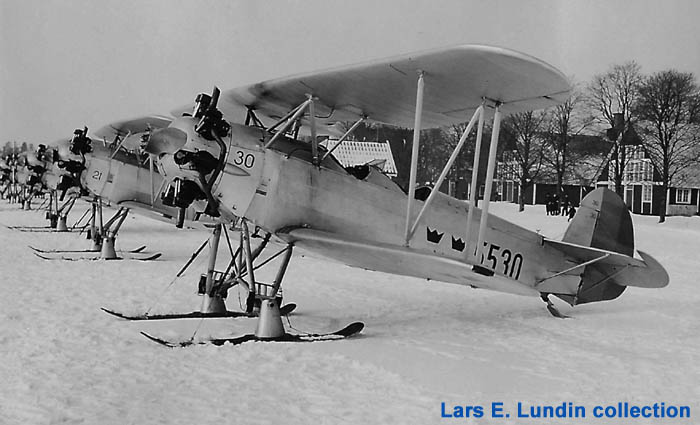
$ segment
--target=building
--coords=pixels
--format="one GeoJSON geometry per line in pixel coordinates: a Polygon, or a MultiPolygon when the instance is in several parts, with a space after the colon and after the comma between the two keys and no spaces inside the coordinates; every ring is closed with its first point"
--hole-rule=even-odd
{"type": "MultiPolygon", "coordinates": [[[[700,214],[700,163],[685,169],[672,179],[669,186],[665,205],[662,205],[663,191],[660,174],[655,168],[650,158],[634,128],[632,128],[623,135],[622,149],[624,149],[625,161],[622,184],[623,188],[623,199],[632,213],[644,215],[658,215],[664,207],[667,216],[678,215],[695,215],[700,214]]],[[[614,191],[615,187],[614,179],[610,178],[609,167],[606,167],[601,174],[596,185],[598,187],[607,187],[614,191]]]]}
{"type": "MultiPolygon", "coordinates": [[[[393,178],[397,176],[397,169],[389,142],[377,142],[349,141],[345,140],[331,154],[345,167],[368,164],[374,165],[383,170],[384,173],[393,178]]],[[[321,144],[330,150],[337,145],[339,141],[328,139],[321,144]]]]}
{"type": "MultiPolygon", "coordinates": [[[[597,136],[579,135],[574,137],[570,145],[571,157],[576,159],[573,166],[569,168],[563,177],[560,196],[565,196],[573,205],[577,206],[582,198],[589,192],[593,190],[601,170],[605,168],[607,155],[611,147],[611,143],[597,136]]],[[[497,199],[504,201],[517,203],[520,190],[520,171],[516,156],[516,151],[504,151],[501,160],[497,163],[496,175],[497,199]]],[[[557,184],[556,173],[552,166],[543,161],[539,166],[531,184],[524,189],[523,197],[525,205],[532,205],[545,204],[548,195],[557,194],[557,184]]]]}

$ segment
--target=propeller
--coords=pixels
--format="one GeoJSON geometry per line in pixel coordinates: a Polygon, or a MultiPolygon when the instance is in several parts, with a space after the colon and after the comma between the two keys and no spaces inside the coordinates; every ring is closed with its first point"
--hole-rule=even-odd
{"type": "Polygon", "coordinates": [[[191,118],[180,118],[177,125],[153,131],[143,147],[145,152],[151,155],[151,161],[158,159],[165,163],[188,169],[189,177],[175,178],[171,183],[173,188],[174,204],[180,208],[191,203],[195,197],[207,198],[208,204],[206,213],[213,216],[218,216],[218,203],[212,193],[212,186],[224,168],[227,149],[227,144],[221,139],[229,134],[230,127],[217,107],[220,91],[216,86],[211,95],[200,93],[195,100],[195,106],[191,118]],[[189,129],[184,131],[179,129],[185,126],[189,129]],[[172,158],[161,158],[170,154],[172,158]],[[189,141],[195,146],[188,146],[189,141]],[[215,156],[217,149],[219,158],[215,156]],[[196,183],[191,180],[195,177],[196,183]]]}

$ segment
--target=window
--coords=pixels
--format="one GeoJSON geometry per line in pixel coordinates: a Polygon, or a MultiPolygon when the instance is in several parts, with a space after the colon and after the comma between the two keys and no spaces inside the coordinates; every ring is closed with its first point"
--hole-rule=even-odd
{"type": "Polygon", "coordinates": [[[643,180],[648,181],[652,181],[653,179],[653,170],[652,166],[651,161],[647,159],[642,163],[643,171],[643,180]]]}
{"type": "Polygon", "coordinates": [[[651,202],[652,200],[652,186],[650,185],[643,185],[642,188],[642,201],[645,202],[651,202]]]}
{"type": "Polygon", "coordinates": [[[676,192],[676,203],[681,204],[689,204],[690,202],[690,189],[677,189],[676,192]]]}

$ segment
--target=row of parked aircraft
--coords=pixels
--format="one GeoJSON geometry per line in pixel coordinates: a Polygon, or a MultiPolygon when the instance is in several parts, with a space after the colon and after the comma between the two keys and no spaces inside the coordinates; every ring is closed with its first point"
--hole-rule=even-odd
{"type": "MultiPolygon", "coordinates": [[[[331,334],[289,334],[280,318],[295,306],[280,306],[279,291],[294,248],[311,251],[354,267],[542,298],[553,315],[563,317],[549,299],[553,295],[572,305],[616,299],[628,286],[659,288],[668,285],[668,273],[648,254],[635,250],[632,220],[623,200],[607,189],[594,190],[583,199],[562,240],[554,240],[490,214],[488,196],[477,206],[475,189],[467,202],[433,190],[416,188],[420,130],[468,121],[467,127],[433,187],[440,187],[472,130],[476,132],[475,170],[478,164],[485,119],[493,119],[484,194],[492,191],[501,115],[556,106],[571,96],[571,84],[561,72],[536,58],[507,49],[474,45],[461,45],[278,79],[197,96],[194,103],[177,109],[169,116],[146,116],[114,122],[88,134],[88,128],[76,130],[73,136],[26,155],[25,187],[42,187],[50,193],[47,215],[58,230],[68,230],[67,217],[78,196],[87,196],[94,201],[88,217],[93,256],[153,259],[143,252],[116,253],[113,242],[129,210],[171,220],[179,227],[189,222],[200,222],[211,228],[208,266],[200,284],[202,311],[168,316],[130,316],[107,311],[128,320],[147,320],[190,317],[259,316],[255,334],[206,342],[236,344],[251,340],[295,341],[342,338],[356,334],[364,326],[358,322],[331,334]],[[318,141],[332,133],[345,142],[363,121],[414,129],[409,184],[404,189],[374,166],[346,168],[318,141]],[[219,239],[234,225],[240,232],[240,242],[225,270],[215,270],[219,239]],[[227,291],[236,284],[248,289],[246,312],[228,311],[225,302],[227,291]],[[275,281],[266,284],[256,280],[255,271],[261,266],[277,266],[275,281]],[[121,208],[109,221],[102,219],[101,199],[121,208]],[[346,132],[338,133],[338,123],[346,123],[346,132]]],[[[4,195],[17,196],[16,182],[22,179],[4,162],[4,195]]],[[[148,336],[155,341],[169,346],[188,345],[193,341],[177,343],[148,336]]],[[[23,200],[29,205],[34,189],[23,200]]],[[[474,174],[471,187],[480,183],[474,174]]]]}

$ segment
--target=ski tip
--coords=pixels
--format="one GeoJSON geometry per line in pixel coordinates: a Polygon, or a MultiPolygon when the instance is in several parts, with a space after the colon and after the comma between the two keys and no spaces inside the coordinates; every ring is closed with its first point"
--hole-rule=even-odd
{"type": "Polygon", "coordinates": [[[140,333],[145,337],[153,342],[157,343],[164,346],[171,348],[175,348],[174,344],[168,341],[162,339],[151,335],[145,332],[141,331],[140,333]]]}
{"type": "Polygon", "coordinates": [[[100,307],[101,310],[106,313],[115,317],[128,320],[128,318],[122,314],[115,311],[110,310],[102,307],[100,307]]]}
{"type": "Polygon", "coordinates": [[[162,253],[158,253],[151,256],[144,258],[139,258],[139,260],[144,261],[150,261],[155,260],[161,257],[162,255],[162,253]]]}
{"type": "Polygon", "coordinates": [[[281,307],[280,308],[280,315],[286,316],[287,315],[291,313],[296,309],[297,305],[294,303],[288,303],[281,307]]]}
{"type": "Polygon", "coordinates": [[[359,333],[364,329],[365,325],[363,322],[354,322],[337,332],[335,333],[338,335],[342,336],[347,337],[355,335],[359,333]]]}

